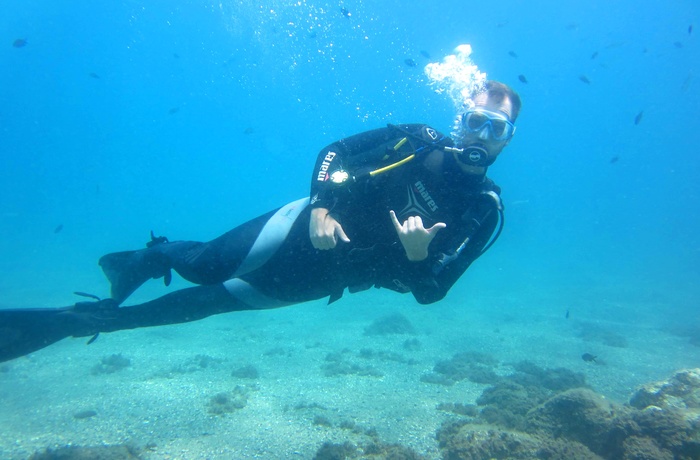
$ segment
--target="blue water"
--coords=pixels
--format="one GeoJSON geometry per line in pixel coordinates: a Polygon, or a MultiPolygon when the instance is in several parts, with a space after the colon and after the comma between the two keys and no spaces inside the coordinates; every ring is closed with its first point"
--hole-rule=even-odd
{"type": "MultiPolygon", "coordinates": [[[[700,260],[700,157],[696,143],[700,125],[700,7],[693,1],[602,1],[404,2],[389,0],[340,2],[285,1],[141,2],[31,1],[5,3],[0,23],[0,307],[57,306],[73,303],[73,290],[109,292],[95,261],[104,253],[143,246],[151,229],[174,239],[208,240],[259,214],[307,194],[313,162],[320,148],[343,136],[397,122],[424,122],[449,133],[455,109],[446,97],[432,91],[421,69],[429,62],[438,61],[465,42],[473,46],[472,60],[490,77],[513,86],[524,100],[516,135],[489,174],[503,189],[507,224],[501,239],[458,283],[445,301],[457,304],[470,296],[497,293],[513,300],[510,317],[562,316],[569,309],[572,319],[613,322],[622,329],[692,327],[699,334],[700,260]],[[25,47],[12,46],[18,37],[28,41],[25,47]],[[343,5],[352,16],[340,14],[343,5]]],[[[659,363],[680,352],[659,349],[659,363]]],[[[697,358],[697,348],[687,343],[681,351],[697,358]]],[[[351,296],[337,308],[353,309],[351,296]]],[[[699,365],[689,358],[686,368],[699,365]]]]}
{"type": "Polygon", "coordinates": [[[2,107],[0,203],[2,271],[13,274],[3,289],[36,283],[37,273],[63,272],[73,252],[94,259],[100,252],[141,244],[148,230],[205,240],[252,216],[307,193],[309,170],[318,149],[340,137],[393,122],[424,121],[448,132],[453,114],[450,100],[431,91],[422,72],[426,50],[436,62],[462,42],[472,44],[474,62],[491,77],[519,89],[524,101],[517,137],[489,174],[503,186],[509,225],[489,261],[499,260],[506,271],[497,282],[505,286],[541,271],[537,284],[571,283],[639,284],[644,292],[656,286],[659,296],[692,290],[698,270],[698,158],[694,134],[698,129],[697,32],[687,33],[699,11],[691,2],[649,4],[588,2],[572,7],[543,3],[534,8],[526,2],[508,2],[497,7],[446,2],[405,8],[397,2],[347,4],[351,17],[344,17],[335,3],[268,2],[263,7],[240,2],[184,2],[175,8],[168,2],[69,3],[23,2],[6,11],[1,20],[6,46],[0,48],[2,107]],[[28,40],[24,48],[10,46],[16,37],[28,40]],[[418,67],[405,66],[406,58],[415,59],[418,67]],[[529,79],[525,85],[516,78],[520,73],[529,79]],[[643,110],[639,126],[633,119],[643,110]],[[578,80],[586,74],[591,84],[578,80]]]}

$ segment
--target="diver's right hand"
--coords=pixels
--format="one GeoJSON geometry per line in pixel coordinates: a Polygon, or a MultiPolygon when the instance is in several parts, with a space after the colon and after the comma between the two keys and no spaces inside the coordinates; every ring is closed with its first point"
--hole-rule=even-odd
{"type": "Polygon", "coordinates": [[[312,244],[316,249],[322,250],[326,250],[335,248],[339,239],[346,243],[350,242],[341,225],[336,219],[329,214],[329,210],[324,208],[316,208],[311,211],[309,229],[309,233],[312,244]]]}

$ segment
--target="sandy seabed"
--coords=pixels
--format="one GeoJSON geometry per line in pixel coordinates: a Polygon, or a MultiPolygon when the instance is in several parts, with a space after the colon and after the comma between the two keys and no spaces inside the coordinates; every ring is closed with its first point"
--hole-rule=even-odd
{"type": "Polygon", "coordinates": [[[103,334],[88,347],[85,339],[68,339],[25,357],[0,365],[0,459],[28,459],[33,453],[68,446],[130,445],[138,448],[141,459],[210,459],[217,458],[312,459],[324,442],[363,444],[371,439],[400,444],[427,458],[442,458],[435,435],[442,423],[458,416],[437,407],[443,403],[474,404],[486,386],[466,379],[447,385],[424,382],[420,377],[432,373],[436,363],[463,352],[480,352],[495,357],[494,373],[504,376],[513,372],[513,363],[528,360],[543,368],[563,367],[582,374],[591,388],[613,401],[626,402],[636,385],[668,377],[673,371],[700,365],[700,347],[689,344],[688,339],[641,323],[626,323],[575,310],[566,318],[567,301],[550,297],[536,306],[492,291],[462,302],[457,294],[432,306],[419,306],[408,296],[374,290],[345,297],[330,307],[319,301],[277,310],[229,313],[189,324],[103,334]],[[398,312],[409,321],[415,332],[366,335],[367,328],[398,312]],[[594,362],[581,360],[583,352],[598,356],[594,362]]]}

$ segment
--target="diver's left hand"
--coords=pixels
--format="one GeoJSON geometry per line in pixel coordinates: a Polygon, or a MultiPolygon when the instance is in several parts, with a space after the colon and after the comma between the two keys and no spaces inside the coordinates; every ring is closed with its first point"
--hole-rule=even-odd
{"type": "Polygon", "coordinates": [[[394,226],[401,242],[404,248],[408,259],[412,261],[421,261],[428,257],[428,246],[439,230],[445,228],[446,224],[442,222],[438,222],[430,228],[426,229],[420,216],[410,216],[402,225],[398,220],[394,211],[390,210],[390,216],[394,226]]]}

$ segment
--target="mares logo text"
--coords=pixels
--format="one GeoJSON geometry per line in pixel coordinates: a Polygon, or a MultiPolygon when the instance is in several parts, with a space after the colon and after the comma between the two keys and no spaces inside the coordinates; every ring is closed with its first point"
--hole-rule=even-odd
{"type": "Polygon", "coordinates": [[[323,161],[320,166],[317,177],[317,181],[323,181],[327,180],[328,176],[327,172],[334,158],[337,154],[333,151],[329,151],[326,155],[323,161]]]}
{"type": "Polygon", "coordinates": [[[428,206],[432,211],[436,211],[438,208],[438,206],[430,195],[423,183],[419,181],[414,184],[418,192],[425,201],[428,206]]]}

